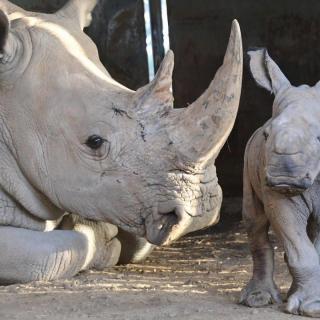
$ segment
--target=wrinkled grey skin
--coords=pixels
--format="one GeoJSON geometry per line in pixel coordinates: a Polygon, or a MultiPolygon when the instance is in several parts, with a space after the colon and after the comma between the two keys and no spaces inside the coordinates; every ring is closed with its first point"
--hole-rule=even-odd
{"type": "Polygon", "coordinates": [[[172,82],[173,52],[167,54],[155,78],[151,83],[135,92],[124,87],[112,79],[99,60],[96,46],[82,31],[90,22],[96,0],[71,0],[57,14],[43,14],[28,12],[4,0],[0,1],[0,207],[0,282],[5,283],[47,280],[69,277],[84,269],[105,267],[120,262],[136,261],[145,257],[152,249],[152,245],[168,244],[186,233],[210,226],[218,221],[222,195],[217,179],[214,161],[232,129],[238,109],[242,77],[242,48],[240,31],[237,21],[233,22],[229,44],[224,61],[207,91],[186,109],[173,110],[172,82]],[[98,144],[92,144],[92,137],[98,138],[98,144]]]}
{"type": "Polygon", "coordinates": [[[320,267],[319,263],[320,245],[319,223],[320,219],[320,140],[320,88],[318,84],[313,87],[305,85],[294,88],[265,50],[249,51],[251,72],[258,84],[275,95],[272,118],[262,127],[257,130],[248,142],[245,155],[244,180],[243,216],[248,232],[248,236],[253,259],[253,276],[241,295],[241,302],[252,307],[259,307],[270,303],[281,302],[279,291],[273,279],[274,264],[273,259],[273,249],[268,238],[268,230],[270,225],[285,247],[286,261],[293,279],[292,286],[288,293],[288,299],[286,310],[290,313],[314,317],[320,317],[320,267]]]}

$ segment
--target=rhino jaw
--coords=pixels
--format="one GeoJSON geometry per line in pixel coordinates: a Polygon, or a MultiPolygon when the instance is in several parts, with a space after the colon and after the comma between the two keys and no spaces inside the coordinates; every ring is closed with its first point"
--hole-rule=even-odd
{"type": "Polygon", "coordinates": [[[272,190],[282,194],[293,196],[298,195],[302,193],[311,187],[313,183],[313,181],[307,176],[303,178],[299,178],[284,176],[273,176],[267,173],[266,178],[266,185],[272,189],[272,190]]]}

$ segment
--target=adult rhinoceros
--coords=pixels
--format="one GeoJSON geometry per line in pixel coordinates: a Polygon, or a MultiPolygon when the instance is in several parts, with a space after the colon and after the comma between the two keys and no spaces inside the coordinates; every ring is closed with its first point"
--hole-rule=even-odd
{"type": "Polygon", "coordinates": [[[82,30],[91,21],[91,13],[96,1],[86,0],[71,0],[56,14],[43,14],[28,12],[4,0],[0,0],[0,150],[0,281],[7,283],[54,279],[73,276],[79,271],[92,267],[101,268],[117,263],[122,245],[123,256],[137,259],[145,257],[150,242],[157,245],[169,243],[186,233],[217,223],[222,196],[217,180],[214,162],[234,124],[240,97],[242,74],[242,48],[240,31],[237,22],[233,22],[230,40],[224,62],[207,91],[195,102],[186,109],[173,109],[172,83],[173,55],[170,51],[165,58],[155,78],[151,83],[135,92],[124,87],[112,79],[99,60],[97,48],[82,30]],[[118,226],[123,230],[117,239],[118,226]]]}

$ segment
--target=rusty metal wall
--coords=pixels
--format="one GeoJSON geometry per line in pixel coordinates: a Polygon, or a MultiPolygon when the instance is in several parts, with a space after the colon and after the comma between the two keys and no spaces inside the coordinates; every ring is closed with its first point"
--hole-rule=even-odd
{"type": "MultiPolygon", "coordinates": [[[[236,17],[241,24],[245,51],[250,47],[262,46],[268,48],[272,56],[277,62],[293,84],[313,84],[320,79],[320,1],[316,0],[303,1],[299,0],[247,0],[243,1],[235,0],[168,0],[168,9],[171,45],[176,57],[176,65],[174,77],[174,92],[177,106],[184,106],[199,96],[208,85],[218,67],[222,62],[229,35],[231,21],[236,17]]],[[[251,77],[246,65],[245,69],[242,95],[239,113],[235,127],[217,162],[219,180],[223,188],[224,194],[228,196],[242,195],[242,177],[243,155],[246,143],[253,131],[266,121],[271,116],[272,96],[256,86],[251,77]]]]}
{"type": "MultiPolygon", "coordinates": [[[[93,14],[93,21],[90,27],[86,29],[87,33],[97,44],[101,60],[113,77],[126,86],[132,89],[136,89],[144,85],[149,81],[148,72],[147,57],[145,39],[144,9],[142,0],[100,0],[93,14]]],[[[28,10],[47,12],[54,12],[62,7],[68,0],[12,0],[12,2],[28,10]]]]}

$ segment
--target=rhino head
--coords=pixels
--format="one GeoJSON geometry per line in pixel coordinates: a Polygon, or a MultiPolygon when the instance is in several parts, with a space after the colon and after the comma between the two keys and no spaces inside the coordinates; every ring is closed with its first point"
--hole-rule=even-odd
{"type": "Polygon", "coordinates": [[[275,95],[271,120],[264,126],[265,150],[266,184],[271,188],[282,193],[295,195],[305,191],[311,186],[320,172],[320,128],[319,124],[320,120],[320,96],[319,83],[313,87],[306,85],[296,87],[291,85],[289,81],[276,64],[270,57],[265,49],[258,50],[249,52],[250,58],[250,67],[254,78],[259,85],[275,95]]]}
{"type": "Polygon", "coordinates": [[[4,0],[0,0],[2,8],[0,12],[0,117],[1,133],[0,180],[1,188],[31,214],[41,219],[54,220],[66,211],[78,214],[86,218],[110,222],[155,244],[169,243],[187,232],[206,227],[217,221],[221,198],[221,190],[217,183],[214,161],[232,129],[238,109],[242,77],[242,47],[240,31],[237,21],[233,22],[229,45],[222,65],[207,91],[196,101],[185,109],[173,109],[172,80],[174,58],[171,50],[166,56],[153,81],[135,92],[114,81],[100,62],[96,47],[82,29],[90,23],[91,12],[97,1],[83,0],[71,0],[59,11],[54,14],[44,14],[28,12],[4,0]]]}

